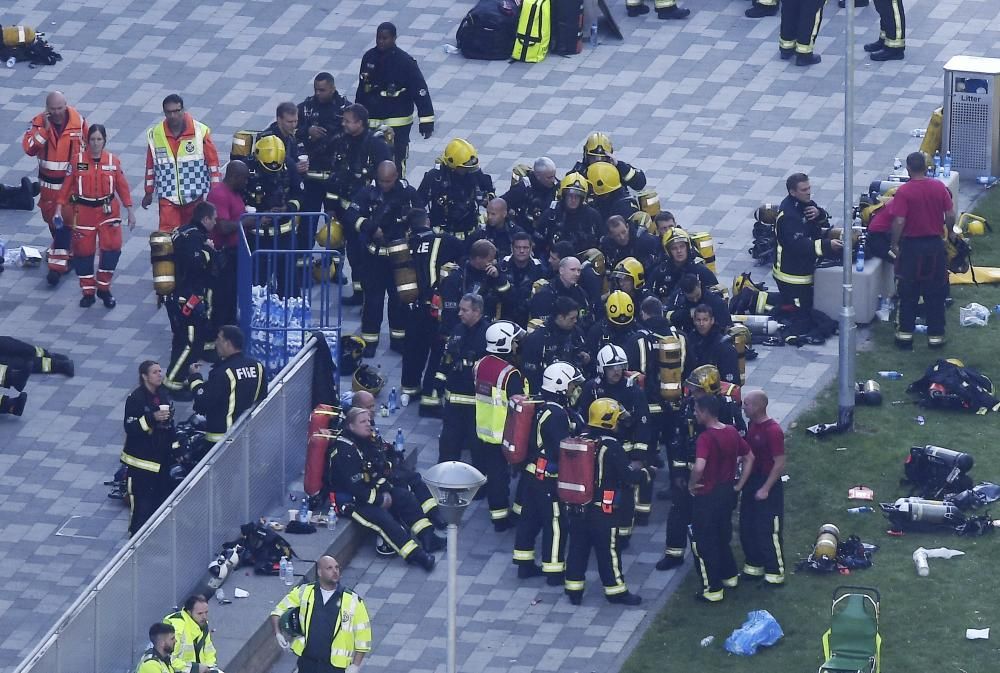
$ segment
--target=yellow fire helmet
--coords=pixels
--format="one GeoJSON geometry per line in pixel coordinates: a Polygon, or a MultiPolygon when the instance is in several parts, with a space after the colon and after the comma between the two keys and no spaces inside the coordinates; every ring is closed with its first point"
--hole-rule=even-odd
{"type": "Polygon", "coordinates": [[[631,297],[625,291],[617,290],[609,294],[605,304],[607,319],[615,324],[622,326],[627,325],[633,321],[634,317],[634,303],[631,297]]]}
{"type": "Polygon", "coordinates": [[[335,218],[331,216],[329,222],[321,222],[319,225],[315,234],[315,240],[317,244],[329,250],[342,248],[344,242],[343,229],[341,223],[335,218]]]}
{"type": "Polygon", "coordinates": [[[703,365],[694,369],[689,375],[685,383],[692,388],[700,389],[707,393],[717,394],[721,391],[720,382],[720,375],[716,366],[712,365],[703,365]]]}
{"type": "Polygon", "coordinates": [[[590,185],[587,179],[581,174],[577,172],[573,172],[566,175],[561,181],[559,187],[559,195],[560,199],[567,191],[578,193],[583,197],[586,197],[590,189],[590,185]]]}
{"type": "Polygon", "coordinates": [[[447,145],[441,158],[442,164],[456,171],[471,172],[478,168],[479,162],[477,152],[474,146],[466,140],[462,138],[454,138],[447,145]]]}
{"type": "Polygon", "coordinates": [[[644,267],[635,257],[627,257],[620,261],[615,267],[613,271],[613,276],[627,276],[632,278],[634,288],[637,289],[643,286],[645,278],[644,267]]]}
{"type": "Polygon", "coordinates": [[[607,157],[612,154],[614,150],[610,137],[606,134],[602,132],[592,132],[586,139],[584,147],[584,155],[591,157],[607,157]]]}
{"type": "Polygon", "coordinates": [[[589,166],[587,170],[587,180],[591,185],[595,195],[600,196],[605,195],[621,188],[621,178],[617,167],[607,162],[597,162],[589,166]]]}
{"type": "Polygon", "coordinates": [[[285,145],[283,141],[276,136],[265,136],[256,141],[254,148],[254,155],[261,167],[270,172],[276,172],[280,171],[285,162],[286,154],[285,145]]]}
{"type": "Polygon", "coordinates": [[[360,365],[354,373],[352,381],[352,391],[357,392],[363,390],[368,392],[377,397],[387,381],[377,371],[368,365],[360,365]]]}
{"type": "Polygon", "coordinates": [[[622,417],[628,414],[618,401],[611,398],[602,397],[597,399],[591,403],[588,412],[588,425],[592,427],[614,430],[617,428],[622,417]]]}
{"type": "Polygon", "coordinates": [[[669,253],[671,245],[678,243],[683,243],[686,247],[690,248],[691,244],[691,237],[686,231],[679,227],[675,226],[663,235],[662,240],[662,244],[665,251],[669,253]]]}
{"type": "Polygon", "coordinates": [[[946,359],[946,363],[947,362],[954,365],[958,367],[964,367],[964,363],[959,359],[955,358],[950,358],[946,359]]]}
{"type": "Polygon", "coordinates": [[[639,229],[643,229],[652,234],[657,234],[657,229],[652,217],[647,213],[641,210],[629,215],[628,222],[636,225],[639,229]]]}

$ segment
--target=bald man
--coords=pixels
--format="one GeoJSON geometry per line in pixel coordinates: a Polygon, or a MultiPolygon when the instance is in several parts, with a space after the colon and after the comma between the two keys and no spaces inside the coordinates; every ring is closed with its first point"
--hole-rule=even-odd
{"type": "Polygon", "coordinates": [[[378,165],[375,184],[367,186],[355,194],[345,216],[344,226],[353,227],[363,251],[360,268],[352,270],[352,278],[360,277],[364,299],[362,306],[361,335],[366,344],[364,357],[373,357],[380,340],[380,334],[387,293],[389,297],[388,313],[391,349],[402,353],[405,334],[405,309],[398,296],[390,254],[400,246],[408,252],[406,216],[412,208],[424,208],[424,202],[413,187],[400,178],[396,164],[391,161],[383,161],[378,165]]]}
{"type": "Polygon", "coordinates": [[[478,228],[467,240],[469,247],[476,241],[486,239],[494,244],[497,258],[501,259],[512,254],[512,237],[520,229],[513,224],[509,217],[509,211],[507,202],[503,198],[497,197],[489,201],[486,208],[486,228],[478,228]]]}
{"type": "Polygon", "coordinates": [[[52,242],[47,254],[48,273],[47,282],[53,286],[69,271],[69,266],[72,231],[68,223],[57,229],[54,221],[58,205],[57,200],[62,186],[70,172],[71,156],[78,151],[89,129],[86,121],[77,110],[69,106],[64,95],[57,90],[46,95],[45,110],[34,117],[22,140],[23,151],[29,156],[38,158],[39,196],[39,208],[52,236],[52,242]]]}
{"type": "Polygon", "coordinates": [[[765,586],[781,586],[785,581],[783,555],[783,488],[781,478],[786,464],[783,432],[779,424],[767,415],[768,397],[762,390],[743,393],[743,408],[749,424],[746,437],[755,458],[751,475],[742,491],[740,513],[740,537],[745,559],[742,575],[747,580],[763,580],[765,586]]]}
{"type": "MultiPolygon", "coordinates": [[[[221,262],[220,273],[214,278],[212,320],[215,330],[224,325],[236,324],[237,280],[236,276],[237,262],[237,248],[239,241],[238,229],[241,218],[246,211],[246,206],[242,196],[250,174],[248,166],[241,160],[232,160],[227,164],[223,180],[212,185],[206,199],[216,207],[217,217],[216,225],[210,234],[221,262]]],[[[211,343],[205,346],[215,348],[211,343]]]]}

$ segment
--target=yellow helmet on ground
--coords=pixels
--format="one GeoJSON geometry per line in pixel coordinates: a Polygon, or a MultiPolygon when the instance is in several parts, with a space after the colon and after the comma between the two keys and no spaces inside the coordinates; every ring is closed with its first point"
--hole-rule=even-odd
{"type": "Polygon", "coordinates": [[[964,362],[957,358],[949,358],[945,360],[947,362],[954,365],[958,367],[963,367],[964,369],[964,362]]]}
{"type": "Polygon", "coordinates": [[[689,249],[691,245],[691,237],[686,231],[679,227],[675,226],[663,235],[662,240],[662,244],[665,251],[669,252],[671,245],[678,243],[682,243],[689,249]]]}
{"type": "Polygon", "coordinates": [[[602,132],[592,132],[586,139],[584,147],[584,155],[592,157],[606,157],[614,153],[613,146],[610,137],[606,134],[602,132]]]}
{"type": "Polygon", "coordinates": [[[330,220],[324,223],[320,223],[315,234],[315,242],[328,250],[339,249],[344,245],[343,227],[336,218],[330,215],[330,220]]]}
{"type": "Polygon", "coordinates": [[[589,166],[587,170],[587,179],[594,191],[595,195],[600,196],[613,192],[621,187],[621,178],[617,167],[607,162],[597,162],[589,166]]]}
{"type": "Polygon", "coordinates": [[[254,146],[254,155],[258,163],[266,170],[270,172],[276,172],[280,171],[285,161],[286,155],[286,151],[284,142],[276,136],[266,136],[257,140],[254,146]]]}
{"type": "Polygon", "coordinates": [[[638,289],[644,284],[645,276],[643,265],[634,257],[627,257],[620,261],[615,267],[612,273],[613,276],[627,276],[632,278],[634,288],[638,289]]]}
{"type": "Polygon", "coordinates": [[[602,397],[597,399],[591,403],[588,412],[588,426],[612,430],[616,429],[623,415],[628,414],[618,401],[611,398],[602,397]]]}
{"type": "Polygon", "coordinates": [[[617,325],[626,325],[632,322],[634,318],[634,303],[630,295],[621,290],[617,290],[609,294],[605,304],[607,319],[617,325]]]}
{"type": "Polygon", "coordinates": [[[585,198],[590,189],[590,185],[587,179],[581,174],[577,172],[573,172],[566,175],[561,181],[559,187],[559,198],[567,191],[578,193],[585,198]]]}
{"type": "Polygon", "coordinates": [[[461,138],[454,138],[447,145],[441,158],[442,163],[449,168],[460,171],[465,171],[470,172],[478,168],[479,164],[477,152],[474,146],[466,140],[461,138]]]}
{"type": "Polygon", "coordinates": [[[689,375],[685,383],[692,388],[700,389],[707,393],[717,394],[721,391],[719,370],[713,365],[703,365],[694,369],[689,375]]]}
{"type": "Polygon", "coordinates": [[[360,365],[354,373],[352,381],[352,391],[357,392],[363,390],[368,392],[377,397],[387,381],[377,371],[368,365],[360,365]]]}

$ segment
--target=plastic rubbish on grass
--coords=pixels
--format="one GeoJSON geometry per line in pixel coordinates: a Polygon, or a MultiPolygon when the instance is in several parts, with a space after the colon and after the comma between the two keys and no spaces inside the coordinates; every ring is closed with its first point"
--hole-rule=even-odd
{"type": "Polygon", "coordinates": [[[746,620],[741,627],[733,632],[725,641],[725,649],[732,654],[747,656],[754,655],[760,646],[772,646],[784,635],[780,626],[773,616],[766,610],[758,610],[749,612],[746,620]]]}
{"type": "Polygon", "coordinates": [[[974,302],[960,308],[960,325],[964,327],[971,326],[986,326],[989,320],[990,310],[985,306],[974,302]]]}

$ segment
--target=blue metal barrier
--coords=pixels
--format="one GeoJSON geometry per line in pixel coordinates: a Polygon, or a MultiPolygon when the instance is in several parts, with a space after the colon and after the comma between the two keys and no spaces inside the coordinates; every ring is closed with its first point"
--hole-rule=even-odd
{"type": "Polygon", "coordinates": [[[342,295],[340,281],[342,255],[335,250],[314,249],[316,225],[331,226],[329,217],[323,213],[265,213],[246,213],[241,219],[237,272],[239,322],[247,338],[249,354],[263,362],[273,377],[306,342],[310,333],[320,331],[325,335],[336,363],[339,358],[342,295]]]}

